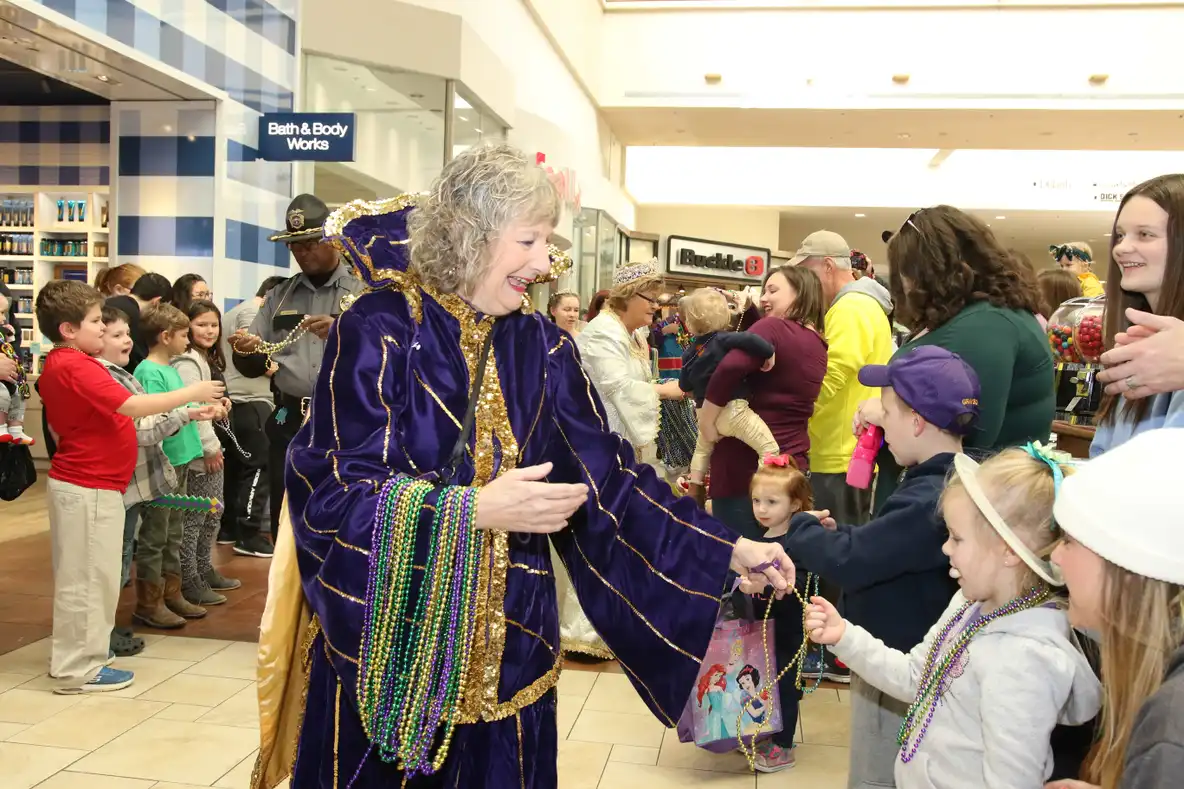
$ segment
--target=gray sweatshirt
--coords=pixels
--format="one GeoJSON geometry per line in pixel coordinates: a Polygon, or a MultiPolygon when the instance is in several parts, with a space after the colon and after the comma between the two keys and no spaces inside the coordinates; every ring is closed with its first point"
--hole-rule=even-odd
{"type": "MultiPolygon", "coordinates": [[[[212,376],[209,364],[203,354],[192,349],[179,356],[173,357],[170,363],[179,374],[185,387],[199,382],[212,380],[212,376]]],[[[202,446],[203,456],[190,462],[189,468],[204,474],[206,470],[205,457],[214,455],[221,451],[221,444],[211,421],[197,421],[198,432],[202,446]]]]}
{"type": "MultiPolygon", "coordinates": [[[[942,694],[920,747],[910,762],[896,761],[895,776],[897,789],[1042,789],[1054,765],[1050,736],[1055,724],[1080,725],[1094,718],[1101,705],[1101,686],[1075,641],[1064,609],[1048,606],[1024,611],[994,620],[975,635],[957,665],[951,667],[952,680],[942,694]]],[[[929,651],[945,624],[967,601],[959,591],[937,624],[908,655],[889,648],[860,627],[848,623],[843,638],[834,648],[835,655],[863,679],[893,697],[913,703],[929,651]]]]}
{"type": "Polygon", "coordinates": [[[1120,789],[1177,789],[1184,784],[1184,645],[1172,655],[1164,684],[1147,701],[1140,710],[1133,725],[1127,749],[1120,789]]]}

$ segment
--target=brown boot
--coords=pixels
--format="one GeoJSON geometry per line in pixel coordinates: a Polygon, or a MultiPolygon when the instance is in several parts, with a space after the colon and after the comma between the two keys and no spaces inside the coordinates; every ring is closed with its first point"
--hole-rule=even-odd
{"type": "Polygon", "coordinates": [[[200,606],[189,603],[181,593],[181,579],[179,575],[165,574],[164,602],[168,609],[186,619],[199,619],[205,617],[207,613],[206,609],[200,606]]]}
{"type": "Polygon", "coordinates": [[[181,627],[185,624],[185,620],[168,609],[163,602],[164,585],[161,581],[154,582],[136,579],[137,604],[133,615],[134,619],[150,627],[161,629],[176,629],[181,627]]]}
{"type": "Polygon", "coordinates": [[[706,504],[706,487],[692,482],[688,484],[688,496],[692,498],[701,508],[705,508],[706,504]]]}

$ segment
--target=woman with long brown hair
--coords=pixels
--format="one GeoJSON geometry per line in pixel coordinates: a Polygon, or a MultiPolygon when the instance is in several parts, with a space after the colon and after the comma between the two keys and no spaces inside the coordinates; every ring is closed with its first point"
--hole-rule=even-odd
{"type": "Polygon", "coordinates": [[[99,271],[95,278],[94,286],[105,298],[130,295],[134,285],[146,272],[142,267],[131,263],[125,263],[114,267],[105,267],[99,271]]]}
{"type": "Polygon", "coordinates": [[[1060,305],[1069,300],[1083,297],[1080,281],[1070,273],[1062,269],[1043,270],[1036,276],[1042,301],[1040,313],[1047,321],[1060,305]]]}
{"type": "MultiPolygon", "coordinates": [[[[1054,365],[1046,338],[1035,316],[1042,309],[1035,274],[1012,257],[983,222],[955,207],[940,205],[912,213],[889,242],[890,288],[896,308],[896,319],[915,332],[892,358],[896,358],[922,345],[936,345],[959,355],[975,370],[982,384],[978,430],[965,439],[967,448],[998,449],[1048,439],[1055,410],[1054,365]]],[[[880,471],[875,498],[876,511],[895,488],[900,468],[886,447],[878,457],[880,471]]],[[[878,408],[877,399],[863,404],[855,419],[868,424],[868,409],[878,408]]]]}
{"type": "MultiPolygon", "coordinates": [[[[1131,189],[1120,204],[1112,233],[1109,268],[1107,278],[1107,310],[1104,318],[1106,346],[1113,349],[1116,335],[1129,330],[1131,323],[1126,311],[1135,310],[1184,320],[1184,175],[1174,174],[1154,178],[1131,189]]],[[[1184,390],[1166,392],[1150,397],[1128,400],[1125,393],[1137,394],[1143,384],[1132,374],[1122,381],[1124,394],[1107,396],[1103,403],[1090,453],[1094,457],[1118,446],[1143,431],[1167,425],[1184,426],[1184,390]]]]}
{"type": "Polygon", "coordinates": [[[1067,780],[1048,783],[1048,789],[1159,789],[1181,786],[1184,766],[1184,640],[1184,540],[1176,490],[1184,468],[1179,448],[1184,447],[1184,429],[1159,429],[1142,434],[1066,478],[1057,499],[1053,515],[1066,537],[1051,555],[1060,568],[1069,591],[1069,615],[1072,625],[1100,633],[1103,691],[1101,727],[1082,774],[1084,781],[1067,780]]]}

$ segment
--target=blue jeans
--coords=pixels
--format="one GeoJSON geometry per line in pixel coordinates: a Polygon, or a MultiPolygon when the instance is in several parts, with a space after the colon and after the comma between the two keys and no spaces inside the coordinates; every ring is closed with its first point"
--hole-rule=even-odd
{"type": "Polygon", "coordinates": [[[130,577],[130,571],[132,563],[137,523],[143,504],[133,504],[126,511],[124,524],[121,581],[121,588],[126,585],[130,577]]]}
{"type": "MultiPolygon", "coordinates": [[[[769,617],[775,624],[774,633],[774,651],[778,670],[793,660],[802,644],[804,637],[802,626],[802,607],[795,597],[787,596],[781,600],[773,602],[769,617]]],[[[746,538],[763,541],[763,531],[753,515],[751,499],[747,497],[712,499],[713,515],[727,526],[746,538]]],[[[772,735],[772,740],[776,745],[787,749],[793,746],[798,722],[801,691],[797,686],[796,671],[789,671],[778,683],[778,692],[783,722],[783,730],[772,735]]],[[[763,617],[765,604],[756,600],[755,613],[758,618],[763,617]]]]}

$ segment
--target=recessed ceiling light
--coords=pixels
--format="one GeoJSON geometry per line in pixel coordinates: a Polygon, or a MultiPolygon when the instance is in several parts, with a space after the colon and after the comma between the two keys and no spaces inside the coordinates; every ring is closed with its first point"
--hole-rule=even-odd
{"type": "Polygon", "coordinates": [[[1004,220],[1007,218],[1004,216],[996,216],[995,219],[998,220],[1004,220]]]}
{"type": "Polygon", "coordinates": [[[911,138],[911,135],[908,133],[899,133],[897,136],[898,139],[906,140],[911,138]]]}
{"type": "Polygon", "coordinates": [[[96,80],[106,83],[110,82],[110,76],[103,74],[99,74],[101,75],[96,75],[96,80]]]}
{"type": "Polygon", "coordinates": [[[867,214],[861,213],[856,213],[854,216],[857,218],[865,218],[867,214]]]}
{"type": "Polygon", "coordinates": [[[163,125],[163,131],[167,133],[169,133],[173,132],[173,128],[170,124],[167,124],[163,125]]]}
{"type": "Polygon", "coordinates": [[[1104,236],[1108,238],[1112,236],[1112,234],[1110,233],[1105,233],[1104,236]]]}
{"type": "Polygon", "coordinates": [[[363,90],[367,92],[376,92],[377,88],[370,86],[363,86],[363,90]]]}

